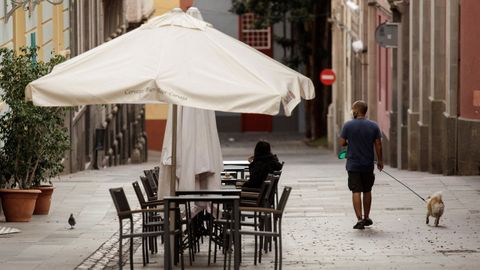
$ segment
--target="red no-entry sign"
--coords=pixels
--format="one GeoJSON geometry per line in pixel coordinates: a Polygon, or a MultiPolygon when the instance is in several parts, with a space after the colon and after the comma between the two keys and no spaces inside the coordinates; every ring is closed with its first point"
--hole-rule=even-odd
{"type": "Polygon", "coordinates": [[[329,69],[324,69],[320,74],[320,79],[321,83],[327,86],[328,86],[332,85],[335,81],[336,80],[336,76],[333,70],[329,69]]]}

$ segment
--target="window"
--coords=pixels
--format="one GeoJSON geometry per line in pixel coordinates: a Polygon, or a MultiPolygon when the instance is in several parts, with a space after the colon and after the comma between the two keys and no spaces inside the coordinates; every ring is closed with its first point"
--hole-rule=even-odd
{"type": "Polygon", "coordinates": [[[240,17],[240,40],[253,47],[259,50],[270,50],[272,45],[271,38],[271,27],[260,29],[256,29],[254,24],[255,20],[255,16],[251,13],[246,13],[240,17]]]}

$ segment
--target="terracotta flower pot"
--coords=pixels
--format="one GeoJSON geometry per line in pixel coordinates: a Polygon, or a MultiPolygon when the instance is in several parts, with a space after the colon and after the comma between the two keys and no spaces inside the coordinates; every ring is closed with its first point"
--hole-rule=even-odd
{"type": "Polygon", "coordinates": [[[33,214],[36,215],[48,215],[51,203],[52,194],[55,188],[52,186],[37,186],[39,187],[35,187],[35,189],[38,189],[42,192],[38,196],[33,214]]]}
{"type": "Polygon", "coordinates": [[[7,222],[27,222],[31,219],[35,206],[37,198],[41,191],[33,189],[0,189],[0,193],[4,214],[7,222]]]}

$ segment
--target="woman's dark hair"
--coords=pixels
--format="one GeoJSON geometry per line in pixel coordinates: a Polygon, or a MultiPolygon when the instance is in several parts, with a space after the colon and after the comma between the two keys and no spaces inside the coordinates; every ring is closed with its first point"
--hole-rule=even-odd
{"type": "Polygon", "coordinates": [[[254,152],[254,158],[256,158],[264,156],[271,154],[271,147],[269,143],[265,141],[260,141],[256,144],[254,152]]]}

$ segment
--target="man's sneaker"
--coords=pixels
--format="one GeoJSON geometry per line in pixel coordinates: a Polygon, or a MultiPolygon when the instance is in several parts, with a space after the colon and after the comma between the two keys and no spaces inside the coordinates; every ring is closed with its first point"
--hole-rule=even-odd
{"type": "Polygon", "coordinates": [[[370,226],[374,223],[373,222],[370,218],[367,218],[363,220],[364,227],[365,226],[370,226]]]}
{"type": "Polygon", "coordinates": [[[364,226],[363,219],[362,221],[358,221],[353,227],[354,229],[358,229],[362,230],[365,229],[365,224],[364,226]]]}

